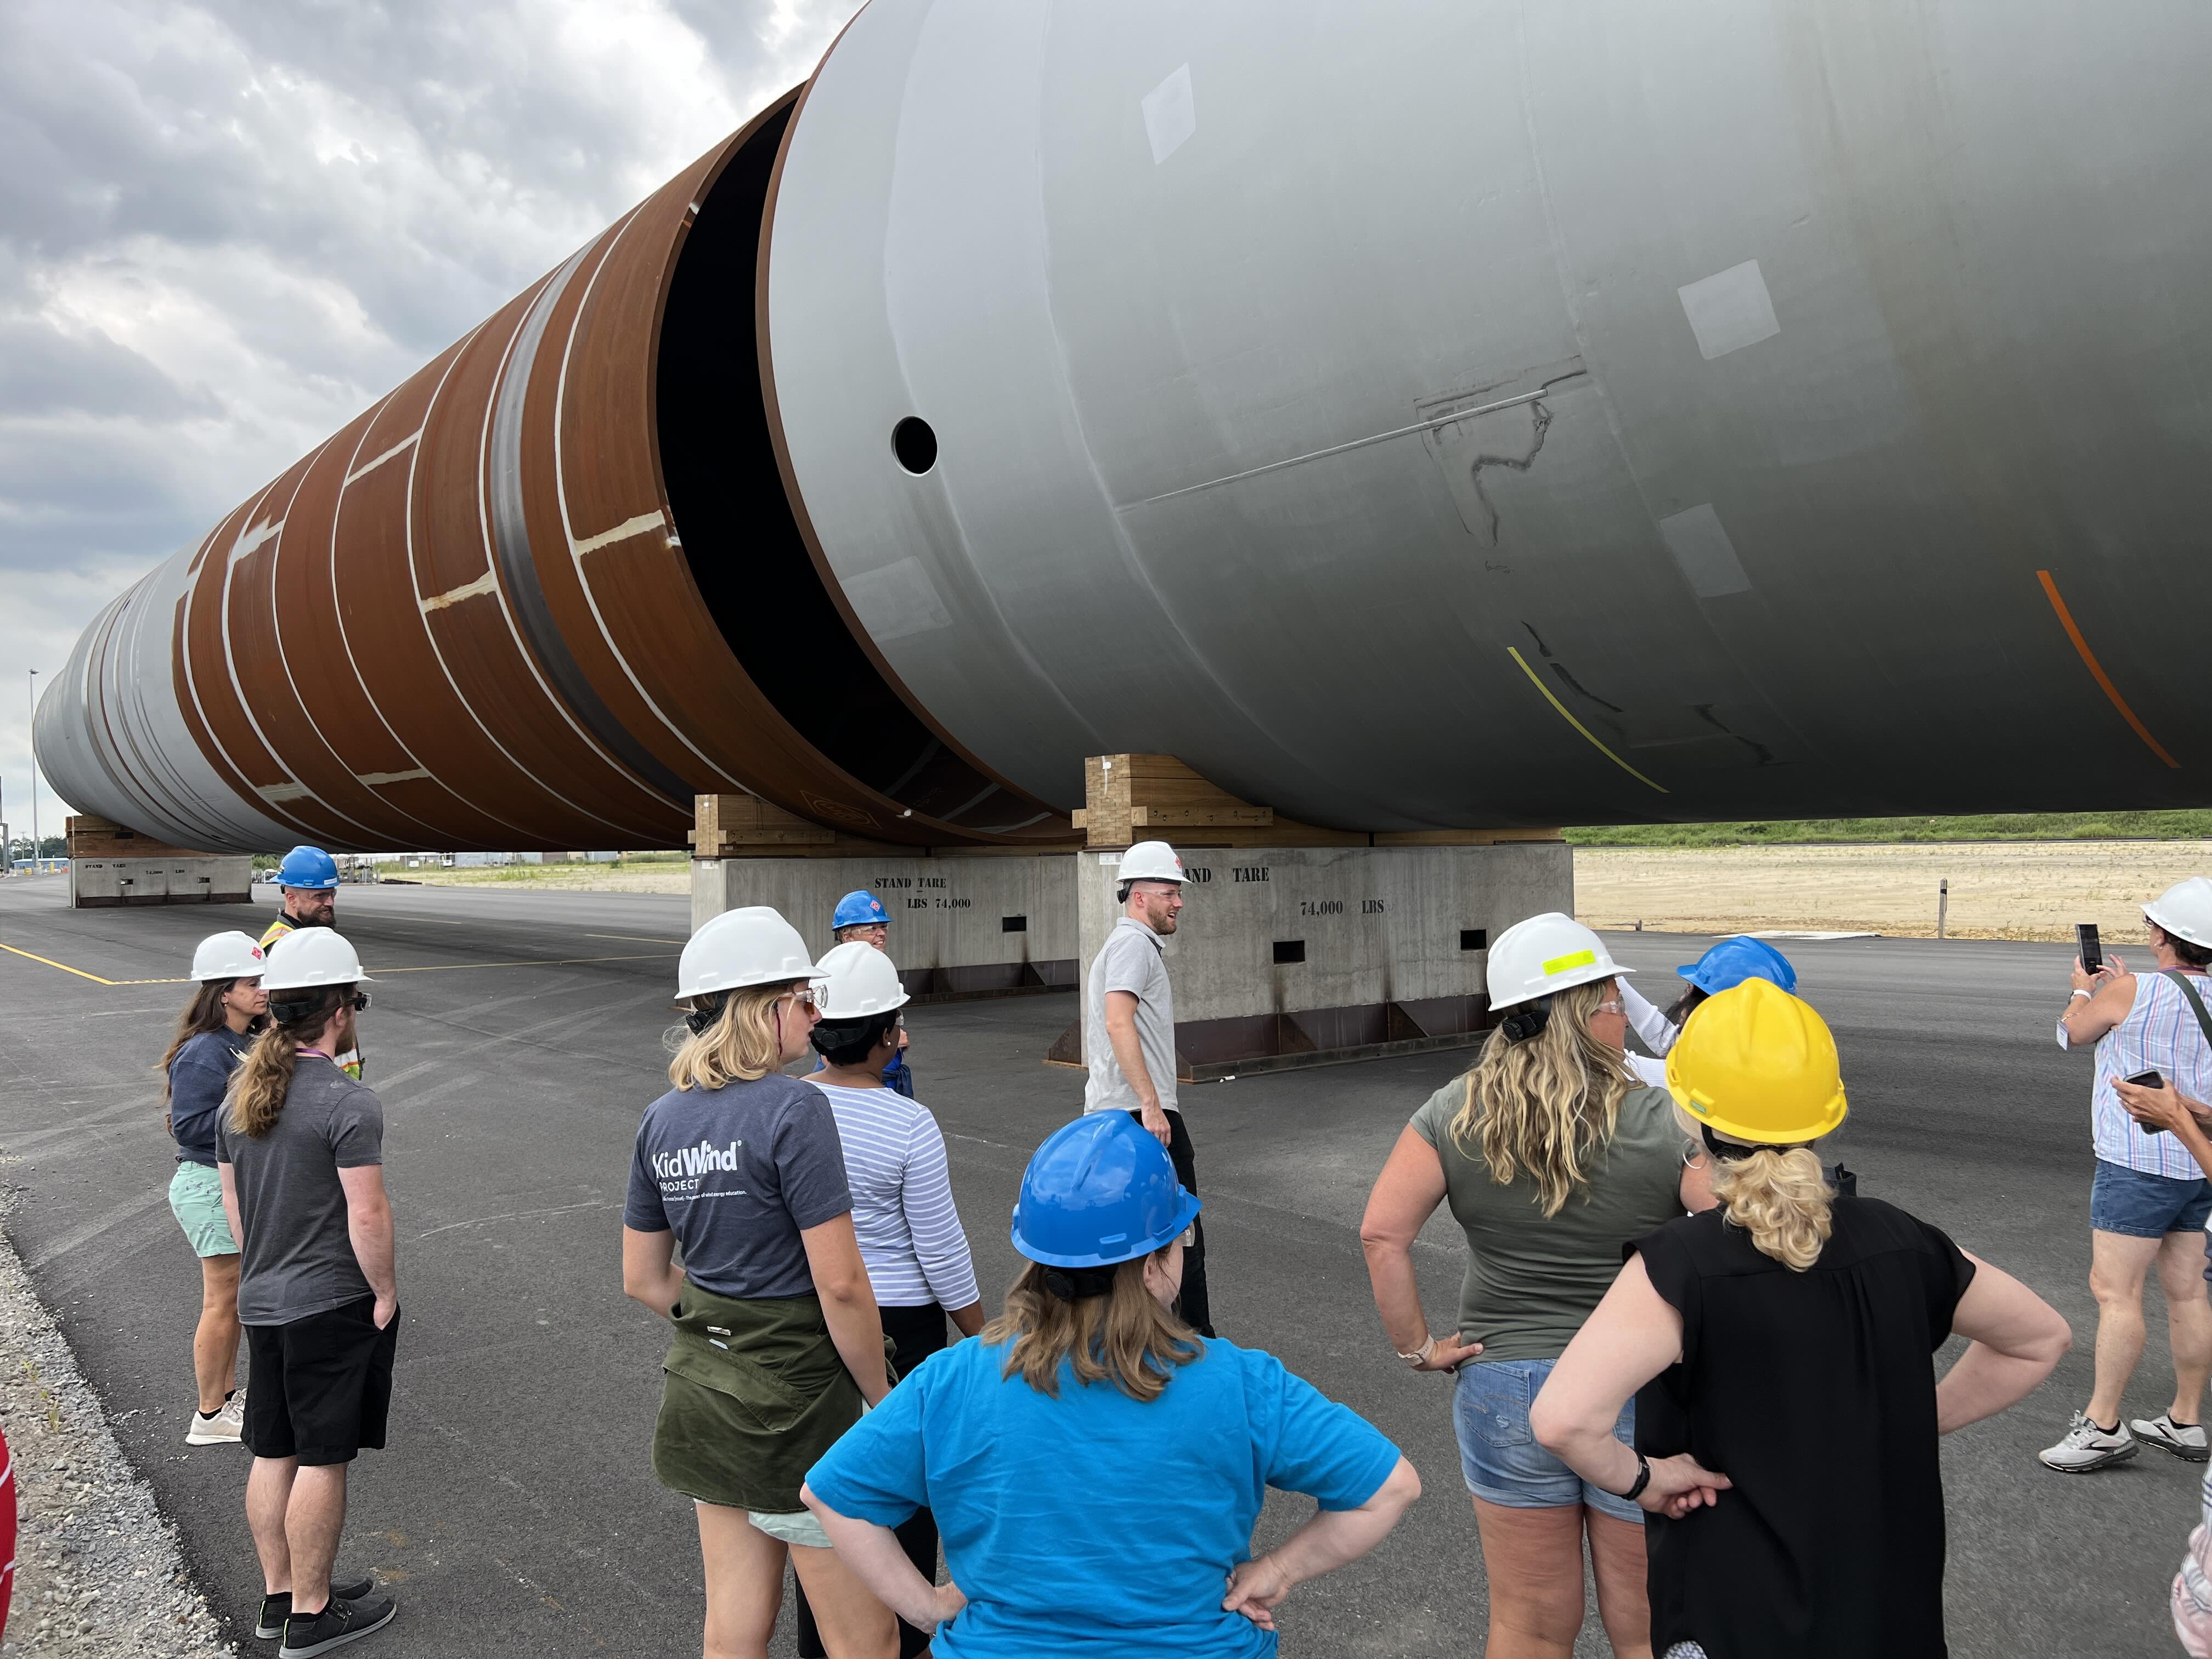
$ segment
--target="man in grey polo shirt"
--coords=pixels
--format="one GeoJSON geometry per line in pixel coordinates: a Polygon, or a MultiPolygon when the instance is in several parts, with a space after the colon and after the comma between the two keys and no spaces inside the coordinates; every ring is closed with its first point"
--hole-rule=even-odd
{"type": "MultiPolygon", "coordinates": [[[[1180,1184],[1194,1194],[1198,1189],[1191,1139],[1177,1106],[1175,1027],[1171,985],[1164,965],[1162,938],[1175,932],[1182,903],[1183,869],[1180,860],[1165,842],[1146,842],[1131,847],[1119,866],[1117,896],[1124,909],[1089,970],[1083,1048],[1089,1073],[1084,1110],[1127,1110],[1167,1147],[1180,1184]]],[[[1186,1252],[1179,1310],[1200,1335],[1212,1337],[1205,1267],[1203,1219],[1194,1222],[1186,1252]]]]}

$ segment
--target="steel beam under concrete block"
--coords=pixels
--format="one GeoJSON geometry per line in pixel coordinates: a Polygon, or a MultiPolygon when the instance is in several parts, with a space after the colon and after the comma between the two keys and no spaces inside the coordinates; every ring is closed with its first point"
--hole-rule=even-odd
{"type": "Polygon", "coordinates": [[[757,904],[775,908],[796,927],[818,957],[833,943],[830,920],[839,897],[861,889],[878,895],[890,916],[888,950],[910,995],[923,1000],[1073,988],[1077,980],[1075,854],[1071,854],[902,857],[696,859],[693,862],[692,928],[727,909],[757,904]]]}
{"type": "MultiPolygon", "coordinates": [[[[1187,876],[1180,927],[1166,945],[1176,1004],[1179,1073],[1185,1081],[1473,1043],[1490,1024],[1485,984],[1487,941],[1510,924],[1540,911],[1573,911],[1571,852],[1562,842],[1476,846],[1182,849],[1187,876]]],[[[1079,963],[1083,977],[1116,919],[1117,851],[1079,854],[1079,963]]],[[[1053,1048],[1054,1060],[1082,1064],[1080,1018],[1053,1048]]]]}

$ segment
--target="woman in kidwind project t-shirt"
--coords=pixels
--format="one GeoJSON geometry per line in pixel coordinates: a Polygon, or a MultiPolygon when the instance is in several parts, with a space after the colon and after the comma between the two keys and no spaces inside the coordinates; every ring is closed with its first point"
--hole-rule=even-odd
{"type": "Polygon", "coordinates": [[[815,1019],[814,965],[800,936],[774,910],[757,907],[718,915],[695,933],[680,958],[678,998],[690,1001],[689,1035],[668,1067],[672,1089],[647,1109],[636,1139],[623,1217],[624,1291],[674,1324],[652,1455],[660,1480],[695,1500],[707,1589],[704,1650],[709,1656],[763,1653],[777,1619],[787,1559],[811,1600],[830,1651],[842,1659],[892,1659],[898,1647],[894,1619],[839,1559],[799,1495],[805,1469],[889,1388],[880,1322],[851,1218],[852,1206],[835,1119],[821,1092],[778,1070],[803,1055],[815,1019]]]}

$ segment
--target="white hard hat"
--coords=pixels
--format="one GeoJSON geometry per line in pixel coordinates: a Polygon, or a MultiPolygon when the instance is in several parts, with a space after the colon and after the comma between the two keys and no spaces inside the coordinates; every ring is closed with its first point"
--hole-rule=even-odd
{"type": "Polygon", "coordinates": [[[2212,947],[2212,880],[2198,875],[2171,887],[2143,908],[2146,917],[2166,932],[2196,945],[2212,947]]]}
{"type": "Polygon", "coordinates": [[[194,951],[190,978],[200,981],[259,976],[264,971],[264,954],[252,935],[235,930],[212,934],[200,942],[194,951]]]}
{"type": "Polygon", "coordinates": [[[287,990],[372,982],[362,969],[356,949],[344,937],[330,927],[309,927],[292,929],[269,948],[262,972],[262,988],[272,994],[287,990]]]}
{"type": "Polygon", "coordinates": [[[1160,841],[1148,841],[1134,844],[1121,856],[1115,881],[1161,880],[1182,884],[1185,878],[1182,862],[1169,843],[1160,841]]]}
{"type": "Polygon", "coordinates": [[[1564,914],[1553,912],[1528,918],[1504,931],[1488,947],[1486,978],[1490,1007],[1494,1010],[1520,1004],[1576,986],[1634,971],[1616,965],[1598,935],[1564,914]]]}
{"type": "Polygon", "coordinates": [[[730,989],[817,978],[821,975],[801,935],[772,907],[746,907],[723,912],[702,925],[684,945],[679,962],[678,998],[689,999],[730,989]]]}
{"type": "Polygon", "coordinates": [[[836,946],[823,957],[817,971],[824,982],[825,997],[818,1005],[824,1018],[834,1020],[854,1019],[890,1012],[910,1000],[887,953],[865,940],[853,940],[836,946]]]}

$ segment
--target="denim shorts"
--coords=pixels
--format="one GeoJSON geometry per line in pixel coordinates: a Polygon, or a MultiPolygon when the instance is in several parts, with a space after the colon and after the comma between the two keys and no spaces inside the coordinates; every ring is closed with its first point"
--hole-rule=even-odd
{"type": "MultiPolygon", "coordinates": [[[[1618,1520],[1641,1525],[1644,1511],[1637,1504],[1589,1484],[1536,1442],[1530,1429],[1530,1408],[1555,1364],[1553,1359],[1474,1362],[1460,1367],[1455,1393],[1455,1422],[1466,1486],[1475,1497],[1503,1507],[1559,1508],[1585,1505],[1618,1520]]],[[[1633,1444],[1635,1407],[1632,1399],[1615,1425],[1616,1437],[1633,1444]]]]}
{"type": "Polygon", "coordinates": [[[2097,1161],[2091,1200],[2092,1225],[2095,1230],[2129,1237],[2156,1239],[2169,1233],[2202,1231],[2212,1212],[2212,1182],[2203,1178],[2181,1179],[2142,1171],[2100,1159],[2097,1161]]]}

